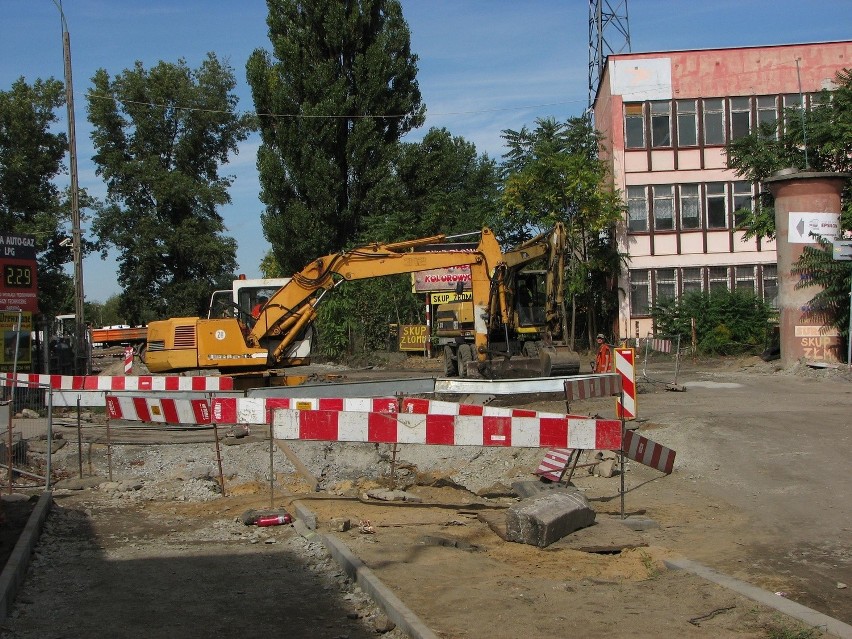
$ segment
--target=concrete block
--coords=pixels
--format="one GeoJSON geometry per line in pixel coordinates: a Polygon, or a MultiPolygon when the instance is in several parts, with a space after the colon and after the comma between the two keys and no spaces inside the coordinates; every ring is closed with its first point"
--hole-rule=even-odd
{"type": "Polygon", "coordinates": [[[529,499],[509,508],[506,517],[506,531],[508,540],[537,546],[543,548],[577,530],[592,525],[595,520],[595,513],[589,506],[587,499],[580,493],[554,492],[529,499]]]}

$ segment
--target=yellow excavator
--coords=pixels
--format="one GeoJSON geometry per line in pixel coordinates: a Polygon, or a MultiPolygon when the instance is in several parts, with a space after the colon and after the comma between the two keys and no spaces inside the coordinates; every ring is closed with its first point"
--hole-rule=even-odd
{"type": "MultiPolygon", "coordinates": [[[[580,357],[566,343],[567,330],[564,301],[564,258],[566,247],[566,232],[563,224],[557,223],[554,227],[504,253],[501,265],[502,301],[506,321],[501,321],[502,315],[490,313],[489,338],[492,359],[498,354],[503,357],[503,374],[519,377],[578,374],[580,369],[580,357]]],[[[445,376],[464,378],[475,372],[469,364],[475,359],[474,328],[475,311],[471,302],[465,298],[439,305],[436,310],[435,334],[438,346],[443,349],[445,376]]]]}
{"type": "MultiPolygon", "coordinates": [[[[466,369],[469,375],[488,378],[510,376],[515,367],[505,366],[514,353],[497,345],[492,349],[491,337],[510,322],[505,278],[510,266],[491,230],[483,228],[476,249],[446,250],[445,234],[386,245],[377,243],[325,256],[312,261],[271,296],[254,319],[238,313],[231,317],[180,317],[149,323],[145,363],[152,373],[178,373],[188,371],[217,371],[222,374],[265,377],[268,384],[275,370],[307,363],[302,347],[317,315],[317,308],[327,293],[345,281],[467,265],[471,273],[471,301],[473,312],[473,338],[470,361],[466,369]]],[[[536,357],[535,368],[539,368],[542,357],[536,357]]]]}

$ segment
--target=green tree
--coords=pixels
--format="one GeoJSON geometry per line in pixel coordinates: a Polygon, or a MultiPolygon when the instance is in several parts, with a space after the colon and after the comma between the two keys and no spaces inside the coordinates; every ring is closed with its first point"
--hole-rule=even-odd
{"type": "MultiPolygon", "coordinates": [[[[836,74],[834,90],[821,92],[816,102],[804,113],[795,108],[789,109],[775,127],[764,127],[728,145],[728,166],[761,188],[752,212],[743,223],[749,237],[775,237],[774,200],[761,181],[781,169],[790,167],[807,170],[852,173],[852,69],[843,69],[836,74]]],[[[850,269],[845,263],[833,263],[830,244],[820,241],[820,247],[806,247],[793,272],[805,276],[799,287],[821,286],[823,290],[809,304],[814,314],[827,324],[833,324],[848,338],[850,269]]],[[[852,179],[846,181],[842,194],[841,227],[847,231],[852,229],[852,179]]]]}
{"type": "Polygon", "coordinates": [[[364,240],[390,241],[442,234],[448,235],[476,231],[496,218],[499,211],[499,175],[496,163],[486,155],[478,155],[474,144],[444,129],[431,128],[420,142],[401,144],[394,169],[399,192],[396,196],[397,208],[382,215],[368,217],[364,240]]]}
{"type": "Polygon", "coordinates": [[[357,240],[368,217],[394,210],[396,189],[392,165],[401,136],[424,121],[424,110],[416,77],[416,56],[410,52],[410,35],[398,0],[361,0],[357,3],[322,0],[306,3],[295,0],[268,0],[268,22],[272,53],[257,49],[247,62],[247,76],[258,116],[262,142],[258,157],[262,201],[266,208],[262,218],[264,233],[284,274],[300,270],[311,258],[338,251],[357,240]]]}
{"type": "Polygon", "coordinates": [[[55,79],[37,80],[31,85],[21,78],[13,83],[9,91],[0,91],[0,228],[9,233],[34,235],[36,239],[40,312],[50,316],[69,311],[73,306],[73,290],[71,279],[64,271],[64,265],[71,261],[71,248],[60,243],[68,234],[70,207],[53,180],[64,172],[63,158],[67,150],[67,136],[63,133],[53,133],[49,130],[57,121],[55,110],[65,104],[63,84],[55,79]]]}
{"type": "MultiPolygon", "coordinates": [[[[502,133],[508,147],[502,167],[504,177],[501,237],[511,244],[516,244],[560,221],[564,223],[568,232],[569,252],[567,283],[572,302],[572,318],[579,309],[585,316],[586,333],[590,344],[600,322],[610,327],[617,308],[617,298],[612,286],[620,270],[621,260],[616,251],[612,235],[615,223],[621,219],[622,205],[616,193],[608,186],[606,164],[597,157],[600,137],[587,118],[569,118],[564,124],[551,118],[536,120],[536,129],[507,130],[502,133]]],[[[570,330],[575,335],[575,325],[570,330]]]]}
{"type": "Polygon", "coordinates": [[[694,319],[698,351],[707,354],[729,355],[762,350],[766,345],[773,311],[768,303],[750,291],[734,290],[735,291],[692,292],[679,299],[668,299],[656,305],[651,311],[658,334],[680,335],[684,344],[691,339],[692,323],[694,319]]]}
{"type": "Polygon", "coordinates": [[[119,249],[118,283],[122,286],[121,313],[133,325],[158,317],[202,314],[212,289],[229,287],[236,264],[236,242],[224,234],[225,228],[218,208],[231,201],[227,190],[233,178],[221,176],[218,171],[248,134],[251,118],[235,114],[237,102],[233,70],[210,53],[197,69],[190,69],[183,59],[175,63],[161,62],[148,71],[139,63],[112,79],[103,68],[95,73],[87,110],[94,128],[95,162],[108,187],[107,205],[96,213],[93,228],[104,251],[111,245],[119,249]]]}

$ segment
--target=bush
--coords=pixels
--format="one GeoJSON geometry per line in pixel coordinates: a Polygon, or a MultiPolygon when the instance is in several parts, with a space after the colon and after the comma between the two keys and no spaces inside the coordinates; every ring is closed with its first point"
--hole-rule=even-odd
{"type": "Polygon", "coordinates": [[[750,292],[736,291],[713,291],[712,293],[702,292],[689,293],[678,300],[667,300],[655,306],[652,311],[656,333],[668,335],[680,335],[683,341],[690,342],[692,333],[692,319],[695,318],[697,347],[702,354],[729,355],[763,350],[769,336],[770,324],[774,311],[765,301],[750,292]]]}

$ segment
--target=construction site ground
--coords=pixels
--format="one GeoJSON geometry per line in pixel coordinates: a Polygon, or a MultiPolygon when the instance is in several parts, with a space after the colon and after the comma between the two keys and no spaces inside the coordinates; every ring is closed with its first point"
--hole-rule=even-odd
{"type": "MultiPolygon", "coordinates": [[[[222,456],[227,496],[220,495],[212,433],[115,428],[109,458],[102,423],[85,425],[86,442],[78,450],[75,427],[57,427],[68,443],[54,454],[54,462],[69,479],[57,484],[54,505],[21,592],[0,633],[4,637],[224,637],[273,633],[295,637],[405,637],[330,560],[316,538],[289,525],[258,529],[239,520],[248,510],[307,508],[316,515],[318,533],[338,538],[437,636],[443,639],[589,637],[810,637],[826,636],[775,610],[687,572],[666,568],[665,559],[687,558],[852,625],[852,477],[849,470],[852,376],[845,367],[816,369],[800,364],[788,368],[751,357],[683,362],[677,381],[685,391],[666,390],[675,373],[669,358],[639,366],[638,433],[678,452],[671,476],[630,461],[625,476],[624,514],[647,520],[645,530],[633,531],[621,523],[620,476],[598,477],[583,466],[571,478],[597,513],[597,523],[544,548],[504,541],[494,532],[513,503],[512,481],[531,481],[543,450],[400,446],[395,455],[390,446],[290,442],[289,446],[321,484],[315,493],[277,446],[270,451],[267,429],[256,429],[247,437],[223,439],[222,456]],[[399,488],[420,501],[382,501],[366,495],[381,488],[399,488]],[[86,481],[75,479],[81,465],[86,481]],[[268,481],[270,462],[276,481],[268,481]]],[[[408,355],[369,369],[328,368],[340,380],[441,374],[441,361],[408,355]]],[[[565,413],[564,398],[528,395],[489,399],[490,403],[565,413]]],[[[613,398],[571,402],[571,413],[614,417],[613,398]]]]}

